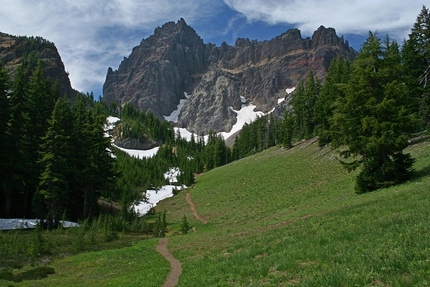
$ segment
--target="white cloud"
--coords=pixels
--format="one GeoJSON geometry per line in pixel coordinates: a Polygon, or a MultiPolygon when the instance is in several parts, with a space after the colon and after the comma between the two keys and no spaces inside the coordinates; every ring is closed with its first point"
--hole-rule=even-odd
{"type": "Polygon", "coordinates": [[[44,0],[35,1],[31,0],[2,0],[0,7],[0,31],[6,33],[14,35],[41,36],[55,43],[69,73],[73,87],[84,92],[89,92],[95,86],[102,86],[109,66],[117,67],[124,56],[128,56],[134,46],[138,45],[143,38],[152,34],[154,28],[163,24],[168,21],[177,21],[182,17],[190,24],[202,17],[207,17],[213,14],[216,6],[221,4],[208,0],[189,0],[185,1],[165,0],[113,0],[109,1],[89,0],[64,0],[60,1],[44,0]]]}
{"type": "Polygon", "coordinates": [[[346,33],[367,34],[368,31],[377,31],[385,33],[389,33],[390,37],[395,38],[400,42],[406,37],[415,21],[423,5],[422,1],[416,0],[393,0],[389,1],[383,0],[352,0],[348,1],[340,0],[223,0],[229,7],[241,13],[250,21],[261,21],[272,24],[286,23],[293,24],[298,28],[306,35],[310,35],[321,25],[334,28],[340,33],[346,33]]]}
{"type": "Polygon", "coordinates": [[[176,1],[172,0],[56,0],[2,0],[0,7],[0,31],[14,35],[41,36],[56,44],[70,77],[73,87],[84,92],[94,91],[98,96],[105,78],[108,67],[117,68],[124,56],[128,56],[134,46],[138,45],[142,39],[152,34],[155,27],[160,26],[168,21],[176,21],[183,17],[189,25],[199,27],[201,35],[208,37],[240,37],[237,31],[242,30],[237,25],[244,25],[241,19],[245,18],[250,22],[258,20],[271,24],[287,23],[293,24],[303,31],[304,35],[308,36],[321,25],[334,28],[341,34],[354,33],[367,35],[368,31],[386,32],[401,42],[407,35],[422,7],[422,3],[417,0],[352,0],[348,1],[340,0],[191,0],[176,1]],[[236,12],[229,11],[226,4],[236,12]]]}

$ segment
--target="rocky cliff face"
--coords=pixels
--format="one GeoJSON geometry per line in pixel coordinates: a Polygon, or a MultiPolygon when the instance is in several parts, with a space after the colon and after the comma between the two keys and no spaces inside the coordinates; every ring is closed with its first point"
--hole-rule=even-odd
{"type": "Polygon", "coordinates": [[[356,53],[342,37],[338,37],[334,29],[321,26],[310,38],[302,39],[299,29],[292,29],[268,41],[258,41],[246,39],[238,39],[233,47],[224,43],[219,47],[212,44],[205,44],[192,28],[182,19],[176,23],[170,22],[155,30],[154,34],[141,42],[139,46],[135,47],[129,57],[124,59],[116,72],[109,68],[103,90],[103,101],[108,102],[114,101],[119,104],[130,102],[143,110],[152,112],[161,119],[175,110],[180,100],[185,98],[184,92],[190,95],[179,116],[178,125],[200,134],[206,133],[211,129],[217,131],[229,131],[235,122],[235,114],[231,109],[239,110],[242,104],[241,97],[257,106],[258,110],[265,112],[272,110],[278,104],[278,99],[286,96],[285,90],[295,86],[300,80],[305,79],[310,70],[322,80],[326,75],[330,62],[340,53],[349,58],[354,58],[356,53]]]}
{"type": "Polygon", "coordinates": [[[9,34],[0,33],[0,60],[13,79],[16,71],[19,66],[25,62],[26,65],[35,65],[34,61],[40,60],[42,64],[43,75],[53,81],[59,83],[61,93],[71,99],[73,99],[76,95],[77,91],[73,90],[67,73],[57,49],[54,44],[40,37],[20,37],[8,35],[9,34]]]}
{"type": "Polygon", "coordinates": [[[170,22],[159,28],[155,29],[154,35],[142,41],[140,45],[134,48],[128,59],[124,58],[118,70],[114,71],[109,67],[103,90],[103,100],[107,102],[115,101],[121,104],[131,102],[143,110],[149,111],[158,116],[169,115],[176,107],[185,92],[191,93],[199,77],[197,75],[201,74],[206,68],[204,56],[204,43],[192,28],[187,25],[182,19],[177,24],[170,22]]]}

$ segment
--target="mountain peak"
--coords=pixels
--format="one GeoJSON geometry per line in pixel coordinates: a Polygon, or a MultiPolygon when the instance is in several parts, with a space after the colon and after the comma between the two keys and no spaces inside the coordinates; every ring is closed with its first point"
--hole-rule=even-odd
{"type": "Polygon", "coordinates": [[[180,33],[186,33],[193,34],[197,35],[197,34],[193,28],[189,26],[183,18],[180,18],[176,23],[172,21],[168,22],[164,24],[160,27],[157,27],[154,31],[154,35],[155,37],[159,36],[163,36],[174,35],[180,33]]]}
{"type": "Polygon", "coordinates": [[[169,22],[155,29],[154,35],[142,41],[122,63],[117,71],[109,69],[103,89],[103,101],[109,102],[114,101],[119,104],[130,102],[142,110],[151,112],[161,119],[175,111],[181,100],[185,100],[184,92],[189,95],[178,117],[178,125],[198,134],[204,134],[210,130],[221,131],[230,131],[236,120],[236,113],[232,110],[241,110],[242,100],[255,105],[258,111],[267,112],[273,109],[281,98],[286,97],[285,90],[295,86],[301,80],[305,79],[310,70],[321,80],[325,77],[330,61],[340,53],[351,60],[356,54],[336,33],[334,29],[321,26],[314,34],[312,38],[302,38],[300,30],[292,29],[268,41],[260,41],[243,38],[237,40],[233,47],[224,43],[219,47],[213,44],[205,44],[192,27],[188,26],[183,18],[176,22],[169,22]]]}
{"type": "Polygon", "coordinates": [[[315,49],[319,47],[328,46],[332,46],[334,45],[343,47],[345,49],[350,49],[352,50],[347,42],[345,44],[343,36],[342,37],[338,37],[335,29],[331,27],[327,28],[322,25],[313,33],[312,38],[312,48],[315,49]]]}
{"type": "Polygon", "coordinates": [[[178,24],[188,26],[186,22],[183,18],[180,18],[177,23],[178,24]]]}

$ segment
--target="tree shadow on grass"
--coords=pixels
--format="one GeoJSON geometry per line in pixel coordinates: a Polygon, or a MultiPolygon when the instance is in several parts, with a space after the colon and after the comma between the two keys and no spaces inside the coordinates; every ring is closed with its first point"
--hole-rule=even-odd
{"type": "Polygon", "coordinates": [[[430,165],[427,166],[422,168],[418,170],[416,170],[412,178],[412,180],[419,180],[424,178],[430,176],[430,165]]]}
{"type": "Polygon", "coordinates": [[[53,268],[45,266],[40,266],[42,267],[36,267],[32,269],[15,274],[10,270],[1,271],[0,274],[0,280],[3,280],[17,282],[21,282],[25,280],[39,280],[45,278],[50,274],[55,274],[55,270],[53,268]]]}
{"type": "MultiPolygon", "coordinates": [[[[429,165],[417,170],[415,170],[413,177],[412,175],[412,180],[419,180],[424,178],[425,177],[430,176],[430,165],[429,165]]],[[[418,145],[422,143],[429,142],[430,140],[430,135],[426,134],[425,135],[421,135],[415,138],[409,140],[411,146],[418,145]]]]}

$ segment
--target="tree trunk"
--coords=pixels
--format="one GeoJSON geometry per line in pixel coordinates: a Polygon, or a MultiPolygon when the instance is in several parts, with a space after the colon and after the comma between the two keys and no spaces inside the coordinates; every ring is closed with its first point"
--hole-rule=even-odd
{"type": "Polygon", "coordinates": [[[84,198],[83,215],[83,219],[87,218],[88,214],[88,195],[89,191],[88,193],[89,188],[88,185],[85,187],[84,194],[84,198]]]}
{"type": "Polygon", "coordinates": [[[53,205],[55,205],[51,202],[53,201],[49,201],[47,202],[48,210],[47,227],[49,229],[53,229],[53,205]]]}
{"type": "Polygon", "coordinates": [[[3,189],[4,199],[4,212],[3,216],[7,218],[11,216],[10,215],[12,204],[12,190],[8,188],[4,187],[3,189]]]}

